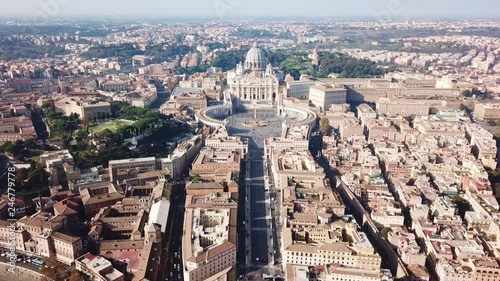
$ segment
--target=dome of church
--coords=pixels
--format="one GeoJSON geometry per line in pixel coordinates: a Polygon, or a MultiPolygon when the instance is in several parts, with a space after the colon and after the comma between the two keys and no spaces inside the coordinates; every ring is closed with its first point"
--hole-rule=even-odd
{"type": "Polygon", "coordinates": [[[262,70],[266,68],[266,57],[264,51],[258,47],[257,43],[255,43],[252,47],[248,52],[246,56],[245,64],[245,68],[247,69],[256,70],[262,70]]]}

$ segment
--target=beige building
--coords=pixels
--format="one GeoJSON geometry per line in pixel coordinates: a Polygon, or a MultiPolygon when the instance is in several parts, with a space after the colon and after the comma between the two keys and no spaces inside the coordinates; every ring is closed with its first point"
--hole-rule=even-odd
{"type": "Polygon", "coordinates": [[[26,116],[19,116],[21,117],[0,118],[0,144],[4,143],[9,141],[13,143],[18,140],[23,140],[23,141],[36,139],[36,132],[33,126],[33,124],[30,118],[26,116]]]}
{"type": "Polygon", "coordinates": [[[89,253],[88,253],[75,260],[75,268],[79,271],[90,277],[90,280],[95,281],[124,281],[124,274],[118,270],[113,267],[110,261],[100,256],[95,256],[89,253]]]}
{"type": "Polygon", "coordinates": [[[310,87],[309,98],[310,102],[323,111],[328,110],[334,104],[345,104],[347,100],[347,90],[344,88],[331,86],[327,84],[323,85],[317,85],[310,87]]]}
{"type": "Polygon", "coordinates": [[[318,83],[315,81],[287,81],[286,85],[287,95],[288,97],[292,97],[298,99],[309,99],[310,88],[318,83]]]}
{"type": "Polygon", "coordinates": [[[357,107],[357,116],[361,122],[362,125],[364,126],[368,120],[375,119],[376,119],[377,115],[375,111],[367,104],[362,104],[357,107]]]}
{"type": "Polygon", "coordinates": [[[497,164],[497,150],[496,141],[493,139],[478,139],[475,143],[472,148],[472,152],[476,158],[482,162],[485,167],[489,167],[496,170],[497,164]]]}
{"type": "Polygon", "coordinates": [[[195,112],[207,107],[208,105],[208,100],[205,91],[199,88],[176,88],[172,94],[168,102],[162,106],[160,110],[164,114],[172,114],[177,115],[177,113],[182,112],[184,108],[188,108],[195,112]]]}
{"type": "Polygon", "coordinates": [[[84,116],[89,116],[97,118],[105,118],[111,115],[111,107],[110,103],[106,102],[98,102],[87,100],[77,97],[65,97],[54,102],[55,107],[57,112],[61,112],[65,115],[68,116],[74,113],[78,114],[81,119],[84,116]]]}
{"type": "Polygon", "coordinates": [[[347,267],[336,264],[330,264],[323,266],[319,266],[315,267],[313,272],[311,272],[309,266],[299,265],[295,265],[289,264],[286,268],[286,280],[292,280],[305,281],[310,280],[309,277],[312,273],[314,273],[317,281],[337,281],[341,280],[358,281],[380,281],[381,277],[379,272],[374,272],[373,270],[362,268],[357,268],[347,267]]]}
{"type": "Polygon", "coordinates": [[[209,174],[214,173],[224,173],[231,172],[239,174],[241,165],[241,160],[242,158],[239,152],[227,150],[214,149],[210,148],[202,149],[192,164],[191,175],[199,175],[201,176],[207,173],[209,174]]]}
{"type": "Polygon", "coordinates": [[[75,189],[77,188],[81,197],[84,208],[87,216],[91,217],[98,213],[101,209],[115,204],[120,201],[124,198],[123,194],[123,190],[115,183],[111,182],[97,182],[93,183],[81,184],[74,187],[75,189]]]}
{"type": "Polygon", "coordinates": [[[358,120],[356,119],[345,119],[340,122],[339,130],[340,136],[342,139],[346,139],[364,137],[364,127],[360,125],[358,120]]]}
{"type": "Polygon", "coordinates": [[[500,104],[476,104],[474,110],[474,117],[480,120],[496,120],[500,119],[500,104]]]}
{"type": "Polygon", "coordinates": [[[399,99],[395,100],[387,98],[380,98],[376,104],[376,109],[378,113],[384,114],[388,116],[395,116],[400,115],[405,117],[414,115],[419,116],[425,116],[429,115],[430,105],[423,102],[407,100],[403,100],[399,99]]]}
{"type": "Polygon", "coordinates": [[[175,179],[183,177],[188,171],[195,158],[198,154],[203,146],[203,142],[201,136],[196,135],[177,146],[173,153],[166,158],[160,159],[162,169],[170,171],[171,177],[175,179]]]}
{"type": "Polygon", "coordinates": [[[299,150],[273,149],[271,153],[271,171],[273,174],[274,183],[276,188],[280,189],[286,187],[288,182],[288,178],[296,177],[305,180],[311,180],[315,181],[318,179],[323,179],[325,175],[322,169],[315,162],[309,151],[299,150]]]}
{"type": "Polygon", "coordinates": [[[214,194],[199,196],[194,196],[188,195],[186,199],[186,207],[184,225],[184,232],[182,244],[182,251],[184,280],[189,281],[218,280],[227,280],[227,273],[236,266],[237,240],[237,203],[231,199],[231,193],[214,194]]]}
{"type": "Polygon", "coordinates": [[[285,123],[283,123],[282,128],[282,136],[280,137],[265,139],[264,146],[266,160],[271,158],[271,154],[274,149],[281,150],[289,149],[304,150],[308,150],[309,144],[310,126],[302,126],[298,127],[294,126],[289,126],[285,123]]]}
{"type": "Polygon", "coordinates": [[[111,181],[112,182],[120,181],[134,176],[138,173],[157,170],[157,161],[155,157],[149,157],[145,158],[136,158],[120,160],[115,160],[109,161],[109,169],[111,181]]]}
{"type": "Polygon", "coordinates": [[[338,264],[341,266],[366,269],[379,272],[381,263],[381,258],[373,248],[364,249],[353,246],[343,242],[324,243],[314,244],[295,242],[292,238],[292,232],[290,228],[283,228],[283,260],[284,266],[291,264],[310,266],[333,264],[338,264]]]}
{"type": "Polygon", "coordinates": [[[237,136],[229,136],[226,128],[222,126],[215,129],[214,132],[205,139],[205,146],[209,148],[230,150],[231,151],[239,151],[243,159],[245,157],[248,151],[248,140],[237,136]]]}
{"type": "Polygon", "coordinates": [[[46,171],[50,174],[50,178],[52,185],[64,185],[70,183],[68,182],[76,181],[81,179],[81,173],[79,169],[74,165],[74,159],[68,150],[63,150],[59,151],[51,152],[46,152],[40,156],[40,162],[44,167],[46,171]]]}
{"type": "Polygon", "coordinates": [[[51,236],[56,257],[57,260],[67,264],[72,264],[76,258],[77,258],[81,255],[83,250],[82,245],[81,238],[68,235],[58,232],[54,232],[51,236]]]}
{"type": "Polygon", "coordinates": [[[106,102],[100,102],[93,104],[89,103],[81,105],[81,114],[78,115],[81,116],[90,116],[96,118],[103,118],[101,119],[108,118],[111,114],[111,107],[110,103],[106,102]]]}
{"type": "Polygon", "coordinates": [[[17,221],[16,227],[12,229],[9,222],[2,220],[0,223],[0,245],[5,248],[9,248],[11,244],[11,235],[15,232],[16,251],[25,252],[44,257],[51,257],[55,258],[59,261],[68,264],[72,264],[75,259],[82,254],[82,243],[80,238],[61,233],[60,231],[64,230],[66,223],[66,217],[62,216],[54,216],[49,213],[39,212],[31,216],[24,217],[17,221]]]}
{"type": "Polygon", "coordinates": [[[157,280],[159,271],[161,270],[158,260],[160,259],[162,247],[161,240],[161,226],[156,224],[148,223],[148,212],[138,205],[133,203],[131,204],[117,204],[113,206],[101,209],[93,218],[88,236],[98,247],[97,251],[101,255],[111,259],[120,261],[127,260],[127,273],[133,276],[132,281],[151,280],[157,280]]]}

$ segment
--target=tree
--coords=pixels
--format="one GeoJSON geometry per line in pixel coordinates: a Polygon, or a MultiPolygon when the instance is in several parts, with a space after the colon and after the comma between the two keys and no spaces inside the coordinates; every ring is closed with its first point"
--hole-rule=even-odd
{"type": "Polygon", "coordinates": [[[0,152],[5,153],[7,153],[12,154],[14,150],[15,146],[13,143],[8,141],[9,142],[6,142],[0,146],[0,152]]]}
{"type": "Polygon", "coordinates": [[[392,228],[388,227],[384,227],[380,232],[382,236],[384,239],[388,239],[388,234],[391,232],[393,232],[392,228]]]}
{"type": "Polygon", "coordinates": [[[55,107],[54,100],[50,99],[52,100],[47,101],[42,104],[42,109],[47,112],[55,112],[55,107]]]}
{"type": "Polygon", "coordinates": [[[467,90],[462,91],[462,92],[461,94],[466,97],[470,97],[472,96],[472,92],[471,91],[467,89],[467,90]]]}
{"type": "Polygon", "coordinates": [[[73,271],[70,276],[69,281],[80,281],[85,279],[83,275],[81,275],[83,274],[77,271],[73,271]]]}
{"type": "Polygon", "coordinates": [[[37,143],[36,145],[35,141],[31,140],[28,140],[24,142],[24,146],[27,148],[32,149],[36,149],[37,147],[37,143]]]}
{"type": "Polygon", "coordinates": [[[201,181],[201,179],[200,175],[196,174],[192,176],[191,179],[192,182],[196,183],[201,181]]]}
{"type": "Polygon", "coordinates": [[[78,137],[82,138],[87,136],[88,134],[87,130],[85,129],[82,129],[78,130],[75,134],[76,137],[78,137]]]}
{"type": "Polygon", "coordinates": [[[320,130],[323,135],[327,136],[330,130],[329,119],[326,117],[322,117],[320,123],[320,130]]]}
{"type": "Polygon", "coordinates": [[[28,182],[31,187],[36,187],[37,189],[41,189],[45,188],[49,186],[49,182],[50,174],[49,174],[41,167],[39,167],[29,173],[29,175],[28,182]]]}
{"type": "Polygon", "coordinates": [[[463,219],[465,215],[466,212],[471,210],[471,206],[469,202],[465,199],[458,195],[452,198],[452,202],[457,205],[457,210],[459,216],[463,219]]]}
{"type": "Polygon", "coordinates": [[[90,119],[88,115],[87,115],[83,116],[83,117],[81,121],[81,125],[85,128],[87,128],[90,123],[90,119]]]}
{"type": "Polygon", "coordinates": [[[21,185],[22,185],[23,182],[28,179],[29,175],[29,170],[25,168],[24,168],[17,170],[16,178],[16,182],[21,185]]]}

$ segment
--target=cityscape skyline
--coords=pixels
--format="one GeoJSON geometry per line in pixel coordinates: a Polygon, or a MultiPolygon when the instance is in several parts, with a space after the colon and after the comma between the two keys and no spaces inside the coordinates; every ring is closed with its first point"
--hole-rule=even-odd
{"type": "Polygon", "coordinates": [[[337,281],[500,281],[500,20],[492,19],[500,4],[489,1],[438,0],[288,1],[209,0],[165,1],[28,0],[5,4],[0,14],[0,183],[0,235],[0,280],[213,281],[337,281]]]}
{"type": "Polygon", "coordinates": [[[192,0],[180,3],[172,3],[168,1],[149,0],[147,6],[143,2],[110,0],[104,3],[99,1],[93,0],[82,2],[71,0],[28,0],[21,3],[8,3],[9,8],[0,11],[0,18],[15,18],[36,19],[43,15],[53,18],[73,16],[90,18],[100,16],[106,16],[113,18],[213,18],[242,19],[246,17],[277,18],[288,18],[292,17],[305,18],[358,18],[380,20],[415,18],[495,18],[499,16],[495,13],[500,7],[500,3],[489,0],[481,0],[476,2],[443,0],[438,2],[427,0],[422,1],[408,0],[385,0],[369,1],[365,0],[351,1],[314,1],[315,5],[303,6],[303,2],[295,0],[288,1],[286,6],[282,6],[278,3],[259,0],[254,1],[236,0],[216,0],[210,1],[192,0]],[[322,9],[315,9],[321,5],[322,9]]]}

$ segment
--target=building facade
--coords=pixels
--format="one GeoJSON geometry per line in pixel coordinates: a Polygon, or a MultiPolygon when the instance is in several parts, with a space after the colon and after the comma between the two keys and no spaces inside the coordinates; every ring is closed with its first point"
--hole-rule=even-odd
{"type": "Polygon", "coordinates": [[[324,112],[328,109],[334,104],[345,104],[347,99],[347,90],[343,88],[337,88],[330,85],[318,85],[310,87],[309,99],[316,107],[320,107],[324,112]]]}
{"type": "Polygon", "coordinates": [[[228,78],[227,78],[231,94],[238,104],[257,102],[261,102],[270,104],[277,99],[279,92],[279,79],[276,77],[271,64],[266,65],[267,61],[265,53],[256,43],[252,47],[248,52],[244,64],[238,64],[235,70],[228,72],[228,78]]]}

